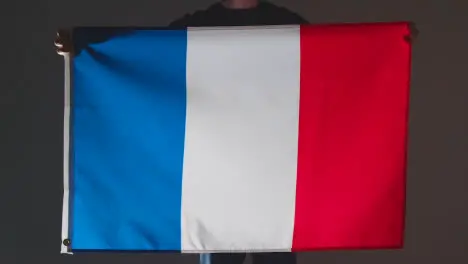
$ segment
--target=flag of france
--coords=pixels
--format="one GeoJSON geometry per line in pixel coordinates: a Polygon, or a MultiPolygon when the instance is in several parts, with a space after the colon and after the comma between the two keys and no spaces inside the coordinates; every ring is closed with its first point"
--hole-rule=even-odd
{"type": "Polygon", "coordinates": [[[63,252],[103,250],[209,252],[306,251],[304,250],[395,248],[402,246],[404,219],[407,122],[410,62],[410,44],[403,39],[409,32],[407,23],[380,23],[313,26],[202,28],[183,30],[136,30],[85,46],[71,60],[71,89],[66,90],[65,129],[65,190],[62,237],[70,243],[62,248],[63,252]]]}

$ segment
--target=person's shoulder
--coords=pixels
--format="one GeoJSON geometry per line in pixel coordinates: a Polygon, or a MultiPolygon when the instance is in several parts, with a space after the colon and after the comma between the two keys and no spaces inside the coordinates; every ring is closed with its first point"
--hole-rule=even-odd
{"type": "MultiPolygon", "coordinates": [[[[204,10],[199,10],[191,14],[187,14],[182,17],[177,19],[169,24],[169,27],[176,28],[180,28],[196,26],[209,26],[224,19],[223,15],[226,10],[220,3],[216,3],[204,10]]],[[[308,24],[308,21],[298,14],[284,7],[275,5],[267,1],[261,1],[256,11],[259,16],[269,18],[266,20],[275,24],[308,24]]]]}
{"type": "Polygon", "coordinates": [[[269,13],[270,15],[274,16],[283,20],[288,24],[292,23],[301,24],[306,24],[310,23],[307,20],[297,13],[290,10],[285,7],[276,5],[272,3],[265,1],[261,3],[261,5],[262,9],[269,13]]]}
{"type": "MultiPolygon", "coordinates": [[[[191,24],[191,22],[193,19],[193,14],[187,14],[173,21],[169,24],[169,27],[177,28],[182,27],[186,27],[191,24]]],[[[199,12],[201,11],[196,11],[199,12]]]]}
{"type": "Polygon", "coordinates": [[[205,25],[207,20],[210,20],[211,17],[217,13],[217,9],[219,9],[220,4],[214,4],[204,10],[198,10],[192,13],[185,14],[185,15],[173,21],[169,24],[169,27],[173,27],[177,28],[182,27],[201,26],[205,25]]]}

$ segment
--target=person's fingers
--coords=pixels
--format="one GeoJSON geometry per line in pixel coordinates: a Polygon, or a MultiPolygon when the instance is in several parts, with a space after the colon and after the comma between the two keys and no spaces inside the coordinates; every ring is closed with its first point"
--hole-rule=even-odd
{"type": "Polygon", "coordinates": [[[65,52],[61,51],[63,50],[57,49],[55,50],[57,54],[62,56],[65,55],[65,52]]]}
{"type": "Polygon", "coordinates": [[[70,50],[66,49],[66,47],[60,45],[56,45],[55,49],[56,53],[63,56],[63,55],[71,53],[70,52],[70,50]]]}
{"type": "Polygon", "coordinates": [[[71,35],[70,30],[66,29],[59,29],[57,32],[57,37],[62,39],[66,39],[70,38],[71,35]]]}
{"type": "Polygon", "coordinates": [[[56,51],[57,54],[62,55],[69,54],[67,53],[71,52],[63,47],[56,47],[55,51],[56,51]]]}
{"type": "Polygon", "coordinates": [[[60,35],[58,31],[56,34],[56,36],[54,42],[54,46],[57,47],[63,47],[63,40],[62,40],[60,35]]]}
{"type": "Polygon", "coordinates": [[[63,48],[63,43],[62,45],[61,40],[56,40],[54,43],[55,46],[59,48],[63,48]]]}
{"type": "Polygon", "coordinates": [[[419,30],[417,28],[415,23],[414,22],[410,22],[409,25],[409,35],[405,36],[405,40],[411,43],[413,43],[417,38],[419,34],[419,30]]]}
{"type": "Polygon", "coordinates": [[[419,33],[419,31],[415,23],[413,21],[410,25],[410,29],[411,33],[413,39],[416,39],[418,37],[419,33]]]}
{"type": "Polygon", "coordinates": [[[69,54],[69,52],[57,51],[57,54],[61,56],[65,56],[65,55],[69,54]]]}

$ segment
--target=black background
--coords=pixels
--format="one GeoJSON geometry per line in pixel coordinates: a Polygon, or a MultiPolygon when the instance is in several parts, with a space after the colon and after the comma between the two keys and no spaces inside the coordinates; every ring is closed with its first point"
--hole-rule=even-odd
{"type": "MultiPolygon", "coordinates": [[[[91,263],[135,263],[198,263],[197,255],[163,254],[134,255],[84,254],[63,257],[59,254],[60,246],[62,191],[63,59],[54,53],[53,41],[57,27],[82,25],[93,26],[157,26],[164,25],[187,12],[207,7],[213,0],[74,0],[45,0],[29,1],[16,0],[1,4],[1,84],[0,89],[1,145],[0,174],[1,184],[0,263],[91,263]]],[[[468,0],[277,0],[273,3],[283,5],[301,14],[313,23],[338,22],[364,22],[406,20],[416,21],[421,34],[414,46],[413,59],[413,75],[411,99],[406,238],[405,249],[396,251],[315,252],[299,254],[299,263],[350,263],[363,264],[408,263],[468,264],[468,172],[467,168],[468,72],[468,0]]]]}

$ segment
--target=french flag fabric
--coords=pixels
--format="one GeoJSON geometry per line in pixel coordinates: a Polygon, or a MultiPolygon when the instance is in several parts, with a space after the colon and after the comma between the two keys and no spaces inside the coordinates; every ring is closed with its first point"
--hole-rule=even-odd
{"type": "MultiPolygon", "coordinates": [[[[137,29],[85,45],[71,58],[67,74],[70,78],[65,93],[65,183],[62,237],[62,252],[95,251],[172,251],[194,253],[223,252],[264,252],[402,248],[404,232],[406,159],[411,45],[404,38],[410,34],[408,23],[371,23],[325,25],[191,28],[184,30],[156,29],[137,29]]],[[[82,29],[74,38],[76,44],[94,29],[82,29]]]]}

